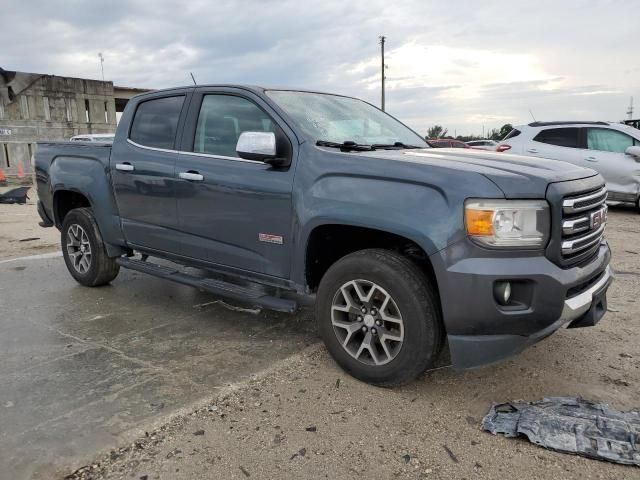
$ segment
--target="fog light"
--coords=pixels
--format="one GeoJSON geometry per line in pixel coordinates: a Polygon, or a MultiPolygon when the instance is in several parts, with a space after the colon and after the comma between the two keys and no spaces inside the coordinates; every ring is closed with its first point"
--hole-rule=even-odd
{"type": "Polygon", "coordinates": [[[494,296],[496,300],[499,304],[504,306],[508,305],[511,298],[511,286],[510,282],[506,281],[495,282],[494,289],[494,296]]]}

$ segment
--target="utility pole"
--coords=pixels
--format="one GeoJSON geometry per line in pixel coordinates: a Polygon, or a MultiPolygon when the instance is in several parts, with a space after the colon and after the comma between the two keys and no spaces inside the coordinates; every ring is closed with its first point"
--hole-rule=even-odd
{"type": "Polygon", "coordinates": [[[103,69],[104,58],[103,54],[101,52],[97,54],[100,60],[102,77],[102,81],[104,82],[104,67],[103,69]]]}
{"type": "Polygon", "coordinates": [[[379,36],[379,39],[381,47],[381,107],[382,111],[385,111],[385,67],[386,69],[385,60],[385,55],[384,51],[386,36],[382,35],[383,36],[379,36]]]}
{"type": "Polygon", "coordinates": [[[626,112],[628,116],[628,119],[631,120],[633,119],[633,97],[630,97],[630,103],[628,111],[626,112]]]}

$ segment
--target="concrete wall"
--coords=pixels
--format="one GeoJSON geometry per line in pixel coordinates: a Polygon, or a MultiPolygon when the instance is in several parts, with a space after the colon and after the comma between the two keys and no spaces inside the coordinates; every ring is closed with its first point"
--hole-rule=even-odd
{"type": "Polygon", "coordinates": [[[36,148],[36,142],[51,140],[66,140],[75,135],[87,133],[114,133],[116,126],[116,110],[113,83],[100,81],[47,75],[36,76],[15,72],[16,84],[20,84],[20,75],[37,78],[30,83],[22,84],[19,91],[11,98],[0,96],[0,166],[7,175],[16,175],[20,163],[27,174],[32,171],[30,159],[36,148]]]}

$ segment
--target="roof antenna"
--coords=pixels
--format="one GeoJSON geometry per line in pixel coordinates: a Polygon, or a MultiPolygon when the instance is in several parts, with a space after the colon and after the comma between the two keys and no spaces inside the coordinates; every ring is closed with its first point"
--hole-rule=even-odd
{"type": "Polygon", "coordinates": [[[192,72],[190,72],[191,77],[194,84],[195,85],[197,86],[197,83],[192,72]]]}
{"type": "Polygon", "coordinates": [[[534,116],[531,109],[529,109],[529,112],[534,122],[538,122],[537,121],[534,116]]]}

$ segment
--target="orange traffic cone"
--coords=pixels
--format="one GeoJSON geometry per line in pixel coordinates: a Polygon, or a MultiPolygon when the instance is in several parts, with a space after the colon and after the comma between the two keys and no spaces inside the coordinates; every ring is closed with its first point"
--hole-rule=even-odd
{"type": "Polygon", "coordinates": [[[21,162],[19,164],[18,162],[17,172],[17,176],[21,179],[25,177],[25,174],[23,166],[21,162]]]}
{"type": "Polygon", "coordinates": [[[0,185],[2,185],[6,184],[6,177],[4,173],[3,169],[0,168],[0,185]]]}

